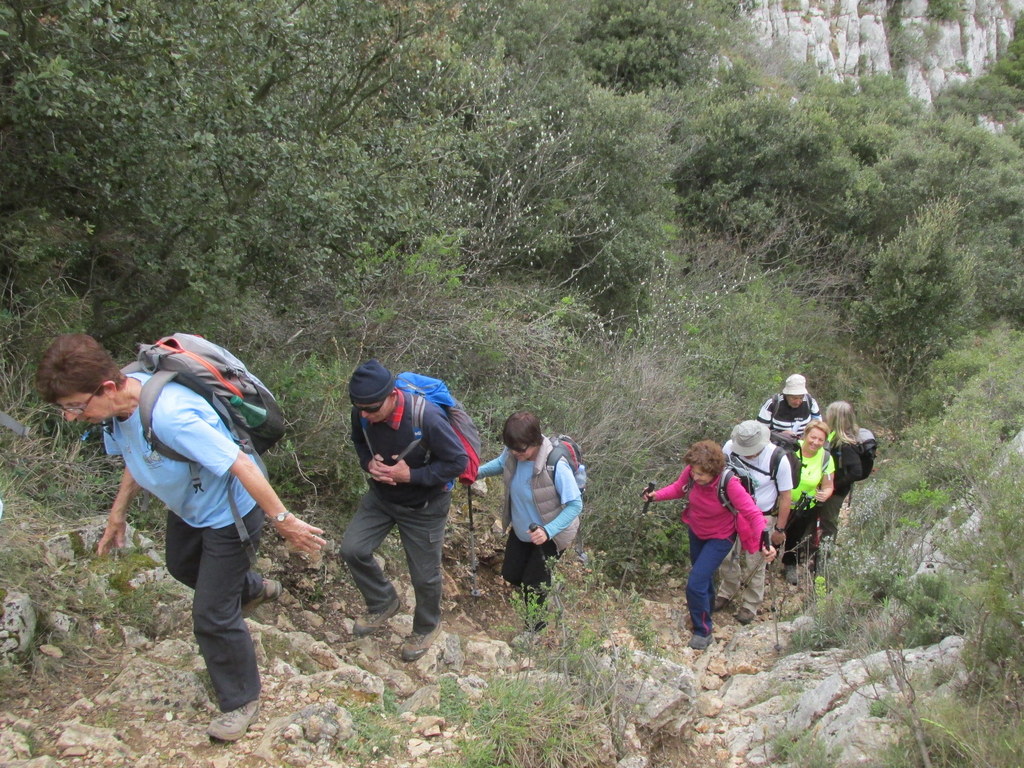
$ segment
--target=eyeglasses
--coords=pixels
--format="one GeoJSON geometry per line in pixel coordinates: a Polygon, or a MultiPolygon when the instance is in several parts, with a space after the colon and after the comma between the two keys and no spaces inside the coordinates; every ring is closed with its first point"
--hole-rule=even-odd
{"type": "Polygon", "coordinates": [[[509,451],[515,453],[524,453],[530,450],[530,446],[508,446],[509,451]]]}
{"type": "Polygon", "coordinates": [[[372,414],[378,412],[384,406],[388,399],[385,400],[375,404],[365,405],[354,404],[354,407],[361,412],[372,414]]]}
{"type": "Polygon", "coordinates": [[[87,409],[93,398],[97,396],[102,390],[106,382],[103,383],[87,399],[83,404],[67,404],[55,403],[54,406],[58,412],[76,415],[81,415],[87,409]]]}

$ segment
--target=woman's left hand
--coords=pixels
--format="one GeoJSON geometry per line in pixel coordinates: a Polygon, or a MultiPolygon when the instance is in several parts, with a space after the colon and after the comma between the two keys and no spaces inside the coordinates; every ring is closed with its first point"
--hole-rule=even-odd
{"type": "Polygon", "coordinates": [[[815,494],[815,498],[818,503],[824,502],[830,498],[833,492],[832,488],[819,488],[815,494]]]}
{"type": "Polygon", "coordinates": [[[778,551],[773,545],[772,547],[764,548],[761,549],[761,553],[766,563],[772,563],[776,558],[778,551]]]}
{"type": "Polygon", "coordinates": [[[533,526],[529,533],[532,543],[539,546],[548,541],[549,537],[545,529],[541,526],[533,526]]]}

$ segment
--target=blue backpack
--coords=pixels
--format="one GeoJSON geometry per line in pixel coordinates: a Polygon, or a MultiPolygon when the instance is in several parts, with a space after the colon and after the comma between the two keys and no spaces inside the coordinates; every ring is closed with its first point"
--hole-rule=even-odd
{"type": "Polygon", "coordinates": [[[444,381],[424,375],[406,371],[397,376],[395,386],[402,391],[412,395],[412,421],[414,433],[414,441],[402,452],[403,456],[422,440],[422,428],[424,401],[428,401],[440,407],[466,450],[468,458],[467,466],[458,479],[461,484],[471,485],[476,479],[480,463],[481,440],[477,427],[457,399],[453,397],[444,381]]]}

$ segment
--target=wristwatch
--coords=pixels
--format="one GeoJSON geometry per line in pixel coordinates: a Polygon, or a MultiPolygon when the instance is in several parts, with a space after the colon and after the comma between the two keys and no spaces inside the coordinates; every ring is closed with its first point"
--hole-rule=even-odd
{"type": "Polygon", "coordinates": [[[786,529],[785,528],[781,528],[776,525],[773,528],[774,532],[779,533],[785,533],[786,529]]]}
{"type": "Polygon", "coordinates": [[[284,521],[288,517],[293,513],[288,512],[290,511],[285,510],[274,517],[275,521],[279,523],[284,521]]]}

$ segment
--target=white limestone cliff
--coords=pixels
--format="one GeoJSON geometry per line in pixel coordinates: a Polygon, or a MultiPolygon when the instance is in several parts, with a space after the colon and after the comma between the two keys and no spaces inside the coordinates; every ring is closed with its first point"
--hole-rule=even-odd
{"type": "Polygon", "coordinates": [[[987,72],[1013,37],[1014,21],[1024,7],[1024,0],[962,0],[951,21],[928,15],[928,0],[905,0],[893,3],[877,0],[747,0],[745,8],[759,40],[766,46],[779,46],[795,60],[815,65],[821,72],[839,80],[884,73],[904,78],[910,93],[929,103],[946,86],[971,79],[987,72]]]}

